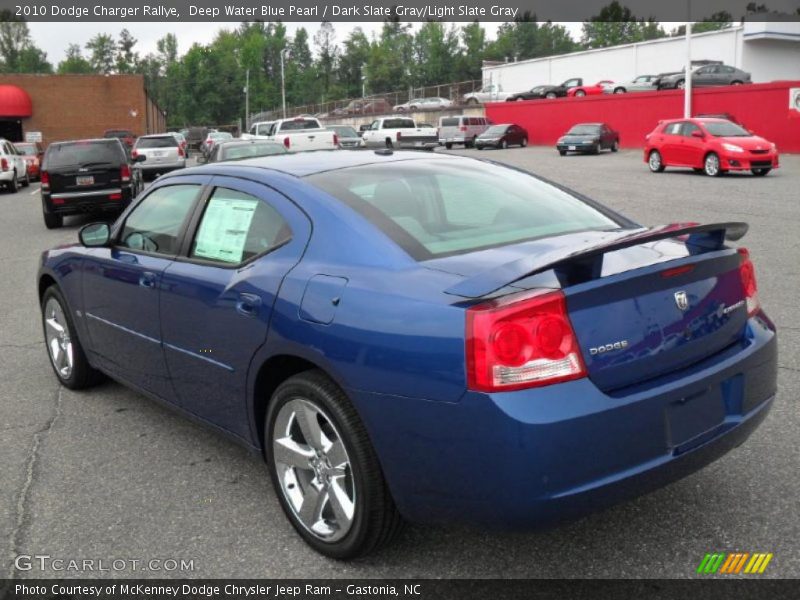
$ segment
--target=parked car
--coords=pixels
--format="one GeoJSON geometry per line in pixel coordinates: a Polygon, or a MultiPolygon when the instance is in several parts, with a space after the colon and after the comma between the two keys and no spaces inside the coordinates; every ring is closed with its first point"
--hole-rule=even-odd
{"type": "Polygon", "coordinates": [[[447,149],[451,149],[454,144],[462,144],[466,147],[471,147],[475,141],[492,123],[488,118],[482,117],[475,117],[463,115],[440,117],[438,129],[438,140],[440,145],[444,145],[447,149]]]}
{"type": "Polygon", "coordinates": [[[184,152],[185,158],[188,159],[190,158],[190,150],[186,139],[183,133],[179,132],[172,132],[172,135],[174,135],[178,141],[179,145],[184,152]]]}
{"type": "Polygon", "coordinates": [[[138,137],[132,152],[133,158],[141,161],[140,156],[146,156],[146,161],[136,165],[144,180],[178,169],[183,169],[186,165],[186,156],[177,139],[171,134],[152,134],[138,137]]]}
{"type": "Polygon", "coordinates": [[[763,176],[779,166],[779,154],[775,144],[759,136],[755,135],[729,120],[708,118],[663,120],[647,137],[643,158],[653,172],[662,172],[667,167],[688,167],[710,176],[718,176],[730,171],[741,171],[750,170],[755,176],[763,176]]]}
{"type": "Polygon", "coordinates": [[[251,140],[232,139],[230,140],[221,140],[215,144],[206,162],[210,163],[219,162],[241,160],[266,156],[274,156],[288,153],[288,151],[282,144],[272,141],[251,139],[251,140]]]}
{"type": "MultiPolygon", "coordinates": [[[[299,536],[325,556],[343,560],[373,552],[396,537],[404,521],[445,524],[455,522],[517,530],[576,517],[646,493],[693,473],[744,443],[769,414],[777,389],[777,339],[774,325],[760,306],[753,262],[747,250],[729,245],[747,231],[744,223],[643,227],[585,197],[520,170],[467,157],[406,152],[380,153],[333,152],[325,155],[299,154],[209,165],[159,179],[116,224],[88,224],[80,232],[81,245],[55,247],[41,256],[37,285],[47,356],[59,384],[71,389],[87,388],[107,375],[236,439],[266,461],[277,499],[299,536]]],[[[699,495],[717,479],[700,477],[692,484],[699,495]]],[[[719,502],[738,501],[718,486],[710,490],[719,502]]],[[[97,410],[88,402],[75,402],[72,411],[97,410]]],[[[199,490],[213,483],[193,474],[199,490]]],[[[203,454],[204,437],[197,436],[197,452],[203,454]]],[[[770,451],[763,443],[750,451],[770,451]]]]}
{"type": "Polygon", "coordinates": [[[369,129],[363,133],[362,139],[366,147],[381,148],[411,148],[433,150],[439,143],[436,129],[419,127],[411,117],[384,117],[374,120],[369,129]]]}
{"type": "Polygon", "coordinates": [[[507,97],[505,101],[517,101],[546,98],[551,99],[567,96],[567,92],[572,88],[583,85],[583,78],[571,78],[559,85],[540,85],[535,87],[528,91],[513,94],[507,97]]]}
{"type": "Polygon", "coordinates": [[[42,165],[41,176],[41,196],[44,224],[49,229],[60,228],[63,224],[63,216],[90,212],[117,215],[126,209],[142,188],[139,170],[133,168],[133,161],[140,162],[148,159],[143,154],[133,160],[120,138],[109,138],[49,143],[42,165]]]}
{"type": "Polygon", "coordinates": [[[335,133],[338,141],[338,147],[344,149],[351,149],[363,147],[364,143],[360,135],[353,127],[346,125],[331,125],[326,128],[335,133]]]}
{"type": "Polygon", "coordinates": [[[129,149],[132,148],[136,140],[136,136],[130,129],[109,129],[104,132],[103,138],[116,138],[121,140],[129,149]]]}
{"type": "Polygon", "coordinates": [[[200,152],[200,148],[203,142],[207,137],[209,130],[207,127],[197,126],[188,127],[185,136],[187,140],[188,147],[193,150],[200,152]]]}
{"type": "Polygon", "coordinates": [[[474,140],[474,147],[480,150],[487,147],[491,147],[504,149],[512,145],[518,145],[521,147],[526,147],[528,143],[528,134],[526,130],[520,126],[515,124],[501,124],[490,126],[474,140]]]}
{"type": "MultiPolygon", "coordinates": [[[[751,74],[740,69],[722,64],[711,64],[696,68],[692,73],[692,85],[696,87],[703,87],[729,85],[738,85],[751,83],[751,74]]],[[[685,73],[682,71],[678,73],[660,78],[659,83],[659,89],[683,89],[685,86],[685,73]]]]}
{"type": "Polygon", "coordinates": [[[448,99],[440,97],[430,97],[426,98],[422,98],[413,100],[409,102],[409,109],[421,111],[428,110],[439,110],[451,107],[453,103],[448,99]]]}
{"type": "Polygon", "coordinates": [[[232,133],[227,132],[213,131],[209,131],[205,139],[201,144],[199,149],[201,154],[205,157],[208,158],[216,142],[233,139],[232,133]]]}
{"type": "Polygon", "coordinates": [[[567,96],[572,97],[581,97],[589,95],[599,95],[604,93],[606,86],[613,85],[614,82],[609,80],[602,80],[593,85],[582,85],[570,88],[567,91],[567,96]]]}
{"type": "Polygon", "coordinates": [[[277,120],[265,123],[255,123],[251,126],[250,133],[242,135],[242,139],[261,139],[282,143],[289,152],[299,152],[315,150],[327,150],[339,148],[336,133],[323,128],[319,120],[313,117],[299,116],[293,118],[277,120]]]}
{"type": "Polygon", "coordinates": [[[573,126],[557,141],[556,148],[560,155],[564,156],[569,152],[600,154],[600,150],[607,149],[617,153],[619,147],[619,133],[604,123],[581,123],[573,126]]]}
{"type": "Polygon", "coordinates": [[[359,126],[358,132],[359,136],[359,137],[363,137],[363,133],[369,129],[371,125],[371,123],[364,123],[359,126]]]}
{"type": "Polygon", "coordinates": [[[617,94],[621,93],[653,91],[657,90],[656,82],[658,75],[641,75],[628,82],[616,83],[612,83],[604,87],[603,92],[617,94]]]}
{"type": "Polygon", "coordinates": [[[16,149],[13,143],[0,137],[0,184],[4,185],[9,192],[14,193],[18,191],[20,185],[26,187],[29,185],[30,181],[28,173],[27,163],[24,155],[16,149]]]}
{"type": "Polygon", "coordinates": [[[508,92],[504,92],[501,85],[497,84],[491,84],[483,87],[479,90],[468,93],[463,95],[462,100],[464,104],[471,105],[484,104],[482,103],[504,101],[511,94],[508,92]]]}
{"type": "Polygon", "coordinates": [[[332,116],[366,115],[377,114],[389,114],[393,112],[393,106],[385,98],[377,98],[371,99],[367,98],[363,99],[352,100],[344,107],[336,109],[331,112],[332,116]]]}
{"type": "Polygon", "coordinates": [[[44,156],[44,149],[41,143],[37,142],[18,142],[14,144],[17,151],[22,154],[26,163],[26,167],[29,181],[39,180],[40,174],[41,162],[44,156]]]}

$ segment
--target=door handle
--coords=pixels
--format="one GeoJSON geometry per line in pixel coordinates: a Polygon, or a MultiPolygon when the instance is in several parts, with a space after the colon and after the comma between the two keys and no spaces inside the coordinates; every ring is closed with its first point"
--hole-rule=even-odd
{"type": "Polygon", "coordinates": [[[255,316],[258,312],[258,310],[262,303],[261,297],[255,294],[241,293],[236,304],[236,310],[241,314],[247,316],[255,316]]]}
{"type": "Polygon", "coordinates": [[[155,288],[156,280],[156,275],[151,272],[145,272],[140,275],[139,282],[140,286],[152,289],[155,288]]]}

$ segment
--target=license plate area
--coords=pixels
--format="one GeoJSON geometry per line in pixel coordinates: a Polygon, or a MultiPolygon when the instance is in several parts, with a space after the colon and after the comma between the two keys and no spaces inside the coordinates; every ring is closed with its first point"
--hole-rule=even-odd
{"type": "Polygon", "coordinates": [[[681,399],[670,403],[666,408],[667,443],[672,448],[684,446],[690,441],[719,426],[725,420],[725,408],[720,385],[714,385],[708,388],[692,393],[681,399]]]}
{"type": "Polygon", "coordinates": [[[574,150],[572,151],[576,150],[576,146],[574,145],[570,145],[569,147],[568,145],[568,150],[574,150]]]}
{"type": "Polygon", "coordinates": [[[83,186],[94,185],[94,177],[90,175],[85,176],[76,176],[76,185],[83,186]]]}

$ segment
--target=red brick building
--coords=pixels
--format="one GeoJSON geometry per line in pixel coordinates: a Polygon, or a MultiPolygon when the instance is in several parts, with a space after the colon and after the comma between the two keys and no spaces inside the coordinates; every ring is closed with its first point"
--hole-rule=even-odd
{"type": "Polygon", "coordinates": [[[21,142],[29,132],[41,132],[43,143],[73,139],[99,137],[108,129],[131,129],[136,136],[166,131],[166,116],[146,92],[143,75],[70,75],[2,74],[0,78],[0,137],[21,142]]]}

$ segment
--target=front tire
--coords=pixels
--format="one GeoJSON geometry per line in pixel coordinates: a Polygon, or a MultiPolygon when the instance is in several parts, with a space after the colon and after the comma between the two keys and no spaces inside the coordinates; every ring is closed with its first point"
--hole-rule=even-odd
{"type": "Polygon", "coordinates": [[[527,147],[528,143],[528,139],[525,137],[523,137],[520,145],[523,148],[527,147]]]}
{"type": "Polygon", "coordinates": [[[652,150],[648,157],[648,165],[651,171],[655,173],[660,173],[664,171],[665,167],[660,152],[656,150],[652,150]]]}
{"type": "Polygon", "coordinates": [[[321,371],[312,370],[294,376],[282,383],[272,396],[265,423],[265,447],[270,474],[283,510],[298,533],[310,546],[325,556],[338,559],[348,559],[369,554],[392,540],[402,527],[402,520],[395,506],[364,425],[344,392],[321,371]]]}
{"type": "Polygon", "coordinates": [[[707,155],[704,160],[704,165],[703,170],[706,175],[712,177],[719,177],[722,173],[722,169],[721,169],[719,156],[715,153],[712,152],[707,155]]]}
{"type": "Polygon", "coordinates": [[[472,97],[474,98],[469,98],[466,103],[467,105],[472,106],[477,105],[480,103],[479,102],[476,98],[472,97]]]}
{"type": "Polygon", "coordinates": [[[46,345],[51,364],[60,383],[70,389],[76,390],[90,387],[103,379],[102,374],[91,367],[87,359],[75,329],[71,315],[60,289],[53,285],[45,291],[41,301],[42,321],[46,345]]]}
{"type": "Polygon", "coordinates": [[[683,79],[676,81],[675,89],[684,89],[685,87],[685,82],[683,79]]]}
{"type": "Polygon", "coordinates": [[[619,87],[614,89],[614,94],[623,94],[627,92],[627,90],[623,87],[619,87]]]}
{"type": "Polygon", "coordinates": [[[562,156],[562,157],[567,155],[567,151],[565,150],[558,150],[559,155],[562,156]]]}
{"type": "Polygon", "coordinates": [[[452,149],[453,145],[452,143],[448,142],[446,143],[445,144],[445,148],[449,150],[452,149]]]}
{"type": "Polygon", "coordinates": [[[557,94],[553,92],[549,92],[544,96],[548,99],[553,99],[557,98],[557,94]]]}
{"type": "Polygon", "coordinates": [[[575,92],[575,96],[578,97],[582,97],[586,95],[586,92],[583,90],[578,90],[575,92]]]}
{"type": "Polygon", "coordinates": [[[508,148],[508,144],[507,140],[504,139],[500,142],[499,147],[504,150],[508,148]]]}
{"type": "Polygon", "coordinates": [[[766,176],[771,170],[771,168],[767,167],[765,168],[758,168],[752,169],[752,172],[754,176],[766,176]]]}
{"type": "Polygon", "coordinates": [[[611,151],[615,153],[618,152],[619,148],[619,141],[617,140],[615,140],[612,145],[611,147],[611,151]]]}

